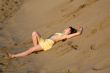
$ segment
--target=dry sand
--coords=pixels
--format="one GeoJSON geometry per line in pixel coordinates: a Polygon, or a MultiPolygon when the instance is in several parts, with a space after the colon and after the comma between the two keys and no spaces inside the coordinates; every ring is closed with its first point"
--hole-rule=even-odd
{"type": "MultiPolygon", "coordinates": [[[[110,73],[110,21],[110,0],[24,0],[24,2],[20,6],[20,8],[18,7],[17,11],[11,11],[12,14],[13,12],[13,16],[5,20],[5,21],[1,20],[3,23],[0,24],[0,73],[110,73]],[[27,50],[29,47],[33,46],[31,38],[31,34],[33,31],[37,31],[45,38],[49,36],[51,34],[57,32],[63,32],[61,31],[70,25],[74,27],[80,24],[84,29],[83,34],[80,36],[73,38],[70,39],[65,42],[60,42],[54,46],[51,50],[44,52],[39,52],[36,54],[34,53],[26,57],[22,58],[18,58],[10,60],[5,57],[5,53],[8,51],[14,53],[16,53],[27,50]]],[[[3,0],[6,1],[10,1],[8,0],[3,0]]]]}

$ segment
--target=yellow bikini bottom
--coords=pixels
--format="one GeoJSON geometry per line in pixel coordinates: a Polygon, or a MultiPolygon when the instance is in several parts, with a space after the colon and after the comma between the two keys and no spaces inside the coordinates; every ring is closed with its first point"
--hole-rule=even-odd
{"type": "Polygon", "coordinates": [[[54,43],[54,41],[50,39],[44,39],[40,37],[38,40],[39,44],[44,51],[46,51],[52,48],[52,47],[54,43]]]}

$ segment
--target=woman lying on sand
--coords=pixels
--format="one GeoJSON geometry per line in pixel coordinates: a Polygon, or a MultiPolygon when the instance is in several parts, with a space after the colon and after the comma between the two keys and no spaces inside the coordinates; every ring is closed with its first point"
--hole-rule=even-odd
{"type": "Polygon", "coordinates": [[[34,46],[23,52],[16,54],[12,54],[8,53],[9,58],[23,57],[28,55],[34,52],[43,50],[46,51],[52,48],[52,46],[56,43],[60,41],[63,41],[76,36],[81,34],[82,32],[82,27],[78,26],[77,29],[70,27],[66,28],[63,32],[64,33],[56,33],[52,35],[46,39],[41,38],[41,37],[37,32],[33,32],[32,34],[32,38],[34,46]]]}

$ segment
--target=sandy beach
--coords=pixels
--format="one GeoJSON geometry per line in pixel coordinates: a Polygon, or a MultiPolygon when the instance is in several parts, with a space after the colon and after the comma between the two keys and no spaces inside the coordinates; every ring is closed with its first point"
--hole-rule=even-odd
{"type": "Polygon", "coordinates": [[[110,73],[110,21],[110,0],[1,0],[0,3],[0,73],[110,73]],[[82,35],[70,39],[64,42],[60,42],[56,44],[50,49],[51,50],[38,52],[22,58],[8,59],[6,55],[7,52],[14,53],[18,53],[24,51],[33,46],[32,40],[31,36],[33,31],[39,32],[43,38],[47,38],[50,35],[57,32],[62,32],[65,28],[69,26],[76,27],[77,25],[81,25],[84,29],[82,35]]]}

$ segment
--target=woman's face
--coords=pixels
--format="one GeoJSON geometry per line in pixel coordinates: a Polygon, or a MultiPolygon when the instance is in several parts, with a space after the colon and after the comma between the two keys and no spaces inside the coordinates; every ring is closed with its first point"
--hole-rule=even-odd
{"type": "Polygon", "coordinates": [[[69,27],[64,30],[64,34],[68,34],[66,35],[70,34],[71,30],[69,27]]]}

